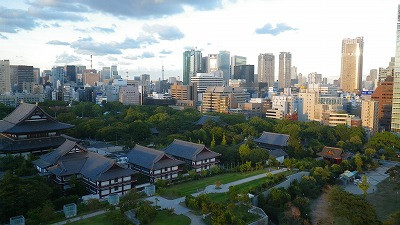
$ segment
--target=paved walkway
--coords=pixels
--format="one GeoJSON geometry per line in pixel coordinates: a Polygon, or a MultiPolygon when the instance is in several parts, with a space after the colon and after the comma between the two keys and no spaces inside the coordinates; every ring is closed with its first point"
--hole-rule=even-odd
{"type": "Polygon", "coordinates": [[[99,211],[88,214],[81,216],[76,217],[63,221],[56,223],[51,224],[53,225],[62,225],[74,222],[85,219],[96,216],[103,214],[107,212],[106,210],[103,210],[99,211]]]}
{"type": "Polygon", "coordinates": [[[202,216],[198,216],[193,214],[194,213],[189,212],[187,213],[183,214],[191,219],[191,224],[189,225],[205,225],[205,223],[203,221],[202,216]]]}
{"type": "MultiPolygon", "coordinates": [[[[176,199],[171,200],[164,198],[160,196],[154,196],[146,198],[146,200],[151,201],[154,206],[157,198],[157,205],[161,207],[163,209],[173,208],[175,213],[179,215],[188,213],[190,210],[179,203],[181,203],[185,201],[185,197],[181,197],[176,199]]],[[[196,196],[197,196],[201,194],[208,193],[224,193],[229,191],[229,187],[245,183],[265,177],[266,177],[266,173],[262,173],[264,174],[261,174],[246,178],[229,183],[221,185],[220,189],[216,189],[214,185],[210,185],[205,188],[204,191],[198,192],[191,195],[196,196]]],[[[269,172],[272,174],[276,174],[288,170],[285,168],[277,170],[276,170],[269,172]]]]}

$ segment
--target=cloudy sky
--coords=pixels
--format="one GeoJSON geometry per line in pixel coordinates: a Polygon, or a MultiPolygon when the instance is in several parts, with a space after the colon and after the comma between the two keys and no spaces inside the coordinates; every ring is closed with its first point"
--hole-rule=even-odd
{"type": "Polygon", "coordinates": [[[364,75],[368,74],[371,68],[386,67],[395,50],[397,7],[398,0],[114,0],[0,0],[0,59],[10,59],[12,64],[24,64],[46,69],[56,65],[75,64],[90,66],[90,55],[93,54],[93,67],[99,69],[104,66],[118,65],[120,71],[131,76],[149,72],[154,80],[161,76],[161,65],[164,64],[166,76],[182,76],[182,51],[195,46],[205,54],[216,53],[220,50],[229,50],[232,55],[246,56],[248,64],[257,64],[258,53],[273,53],[277,56],[282,51],[291,51],[294,65],[298,67],[298,72],[305,74],[316,71],[332,80],[338,78],[340,71],[340,61],[341,39],[349,37],[363,36],[365,41],[364,54],[364,75]]]}

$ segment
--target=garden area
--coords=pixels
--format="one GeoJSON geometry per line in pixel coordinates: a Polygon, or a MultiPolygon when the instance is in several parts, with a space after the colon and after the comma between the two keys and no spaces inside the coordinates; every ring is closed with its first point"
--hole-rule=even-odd
{"type": "Polygon", "coordinates": [[[173,199],[195,193],[203,189],[209,185],[215,185],[216,181],[221,182],[221,184],[225,184],[249,177],[265,173],[268,171],[264,169],[257,170],[246,172],[230,172],[217,175],[208,177],[200,178],[197,180],[193,180],[171,185],[167,187],[163,188],[158,192],[161,196],[169,199],[173,199]]]}

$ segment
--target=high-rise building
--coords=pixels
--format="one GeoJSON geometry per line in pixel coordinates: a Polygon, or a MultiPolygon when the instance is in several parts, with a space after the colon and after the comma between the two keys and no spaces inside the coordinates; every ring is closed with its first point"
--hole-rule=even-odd
{"type": "Polygon", "coordinates": [[[292,57],[290,52],[280,52],[279,59],[279,77],[278,75],[279,88],[286,88],[290,87],[291,81],[291,65],[292,57]]]}
{"type": "Polygon", "coordinates": [[[200,51],[193,49],[192,50],[188,50],[183,53],[183,84],[187,85],[188,83],[189,85],[190,79],[191,77],[196,76],[196,74],[202,71],[202,55],[201,51],[200,51]]]}
{"type": "Polygon", "coordinates": [[[381,130],[390,131],[392,112],[392,108],[393,88],[393,76],[388,76],[385,81],[381,82],[374,91],[371,96],[371,99],[378,102],[378,116],[379,130],[381,130]]]}
{"type": "Polygon", "coordinates": [[[10,73],[12,84],[17,86],[17,90],[20,92],[24,91],[23,90],[23,86],[24,82],[28,83],[32,83],[34,82],[33,67],[34,66],[17,65],[13,65],[11,66],[10,67],[10,73]]]}
{"type": "Polygon", "coordinates": [[[362,100],[362,109],[361,114],[362,126],[367,130],[368,130],[370,135],[374,135],[378,130],[378,102],[373,100],[362,100]]]}
{"type": "Polygon", "coordinates": [[[41,79],[40,74],[40,68],[33,68],[34,83],[37,84],[41,83],[40,82],[40,77],[41,79]]]}
{"type": "Polygon", "coordinates": [[[127,105],[140,105],[140,94],[137,86],[126,86],[124,87],[120,87],[119,92],[119,100],[122,104],[127,105]]]}
{"type": "Polygon", "coordinates": [[[232,78],[235,73],[235,66],[246,65],[247,63],[247,59],[246,57],[234,55],[234,56],[231,57],[231,76],[232,78]]]}
{"type": "Polygon", "coordinates": [[[234,69],[233,79],[241,79],[246,80],[246,83],[254,83],[254,65],[238,65],[240,66],[235,66],[234,69]]]}
{"type": "Polygon", "coordinates": [[[0,60],[0,94],[9,93],[11,92],[11,83],[10,66],[10,61],[8,60],[0,60]]]}
{"type": "Polygon", "coordinates": [[[65,68],[65,83],[70,82],[76,82],[77,73],[77,69],[75,65],[66,65],[65,68]]]}
{"type": "Polygon", "coordinates": [[[121,78],[120,77],[118,73],[118,70],[117,65],[112,65],[111,68],[111,74],[112,78],[117,79],[121,78]]]}
{"type": "Polygon", "coordinates": [[[87,70],[84,70],[83,74],[82,81],[84,85],[94,86],[98,85],[97,84],[100,80],[100,74],[95,71],[97,70],[91,69],[87,70]]]}
{"type": "Polygon", "coordinates": [[[208,67],[207,69],[208,73],[210,73],[214,72],[218,70],[218,54],[209,54],[208,57],[208,64],[207,62],[208,67]]]}
{"type": "Polygon", "coordinates": [[[396,57],[391,57],[391,62],[390,60],[389,64],[387,68],[382,68],[380,67],[378,71],[378,83],[384,82],[386,78],[390,76],[393,77],[394,77],[395,58],[396,57]]]}
{"type": "Polygon", "coordinates": [[[230,78],[230,52],[228,51],[221,51],[219,52],[218,63],[218,70],[222,71],[223,75],[223,79],[226,84],[230,78]]]}
{"type": "Polygon", "coordinates": [[[394,76],[393,93],[392,111],[391,130],[394,132],[400,132],[400,3],[398,6],[398,12],[397,31],[396,48],[394,76]]]}
{"type": "Polygon", "coordinates": [[[64,84],[65,72],[64,67],[62,66],[52,67],[50,81],[54,90],[55,89],[57,88],[57,83],[59,82],[61,86],[64,84]]]}
{"type": "Polygon", "coordinates": [[[363,56],[363,50],[364,44],[363,37],[358,37],[354,39],[347,38],[342,40],[342,45],[341,68],[340,85],[341,89],[345,92],[350,92],[358,94],[362,88],[361,83],[362,85],[362,78],[363,56]]]}
{"type": "Polygon", "coordinates": [[[317,72],[313,72],[309,74],[308,77],[308,84],[321,84],[322,82],[322,74],[318,74],[317,72]]]}
{"type": "Polygon", "coordinates": [[[109,67],[103,67],[101,71],[101,81],[108,80],[111,78],[111,68],[109,67]]]}
{"type": "Polygon", "coordinates": [[[275,75],[275,56],[271,53],[268,53],[264,54],[259,54],[258,59],[258,82],[261,83],[267,83],[268,87],[273,87],[274,83],[275,75]]]}
{"type": "Polygon", "coordinates": [[[297,67],[296,66],[292,66],[291,69],[291,79],[297,79],[297,67]]]}

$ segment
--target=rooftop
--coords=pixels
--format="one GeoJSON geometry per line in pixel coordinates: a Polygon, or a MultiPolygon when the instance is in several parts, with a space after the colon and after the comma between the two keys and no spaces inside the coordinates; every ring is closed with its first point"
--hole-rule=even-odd
{"type": "Polygon", "coordinates": [[[283,147],[287,147],[290,136],[286,134],[282,134],[269,132],[264,131],[260,137],[256,139],[254,139],[255,142],[265,144],[279,146],[283,147]]]}
{"type": "MultiPolygon", "coordinates": [[[[199,155],[201,153],[206,151],[211,152],[206,156],[210,158],[221,156],[219,155],[221,154],[212,151],[207,148],[202,144],[198,144],[181,140],[175,139],[169,146],[164,149],[164,152],[167,154],[178,157],[193,161],[200,160],[199,155]]],[[[203,158],[206,155],[202,155],[203,158]]]]}

